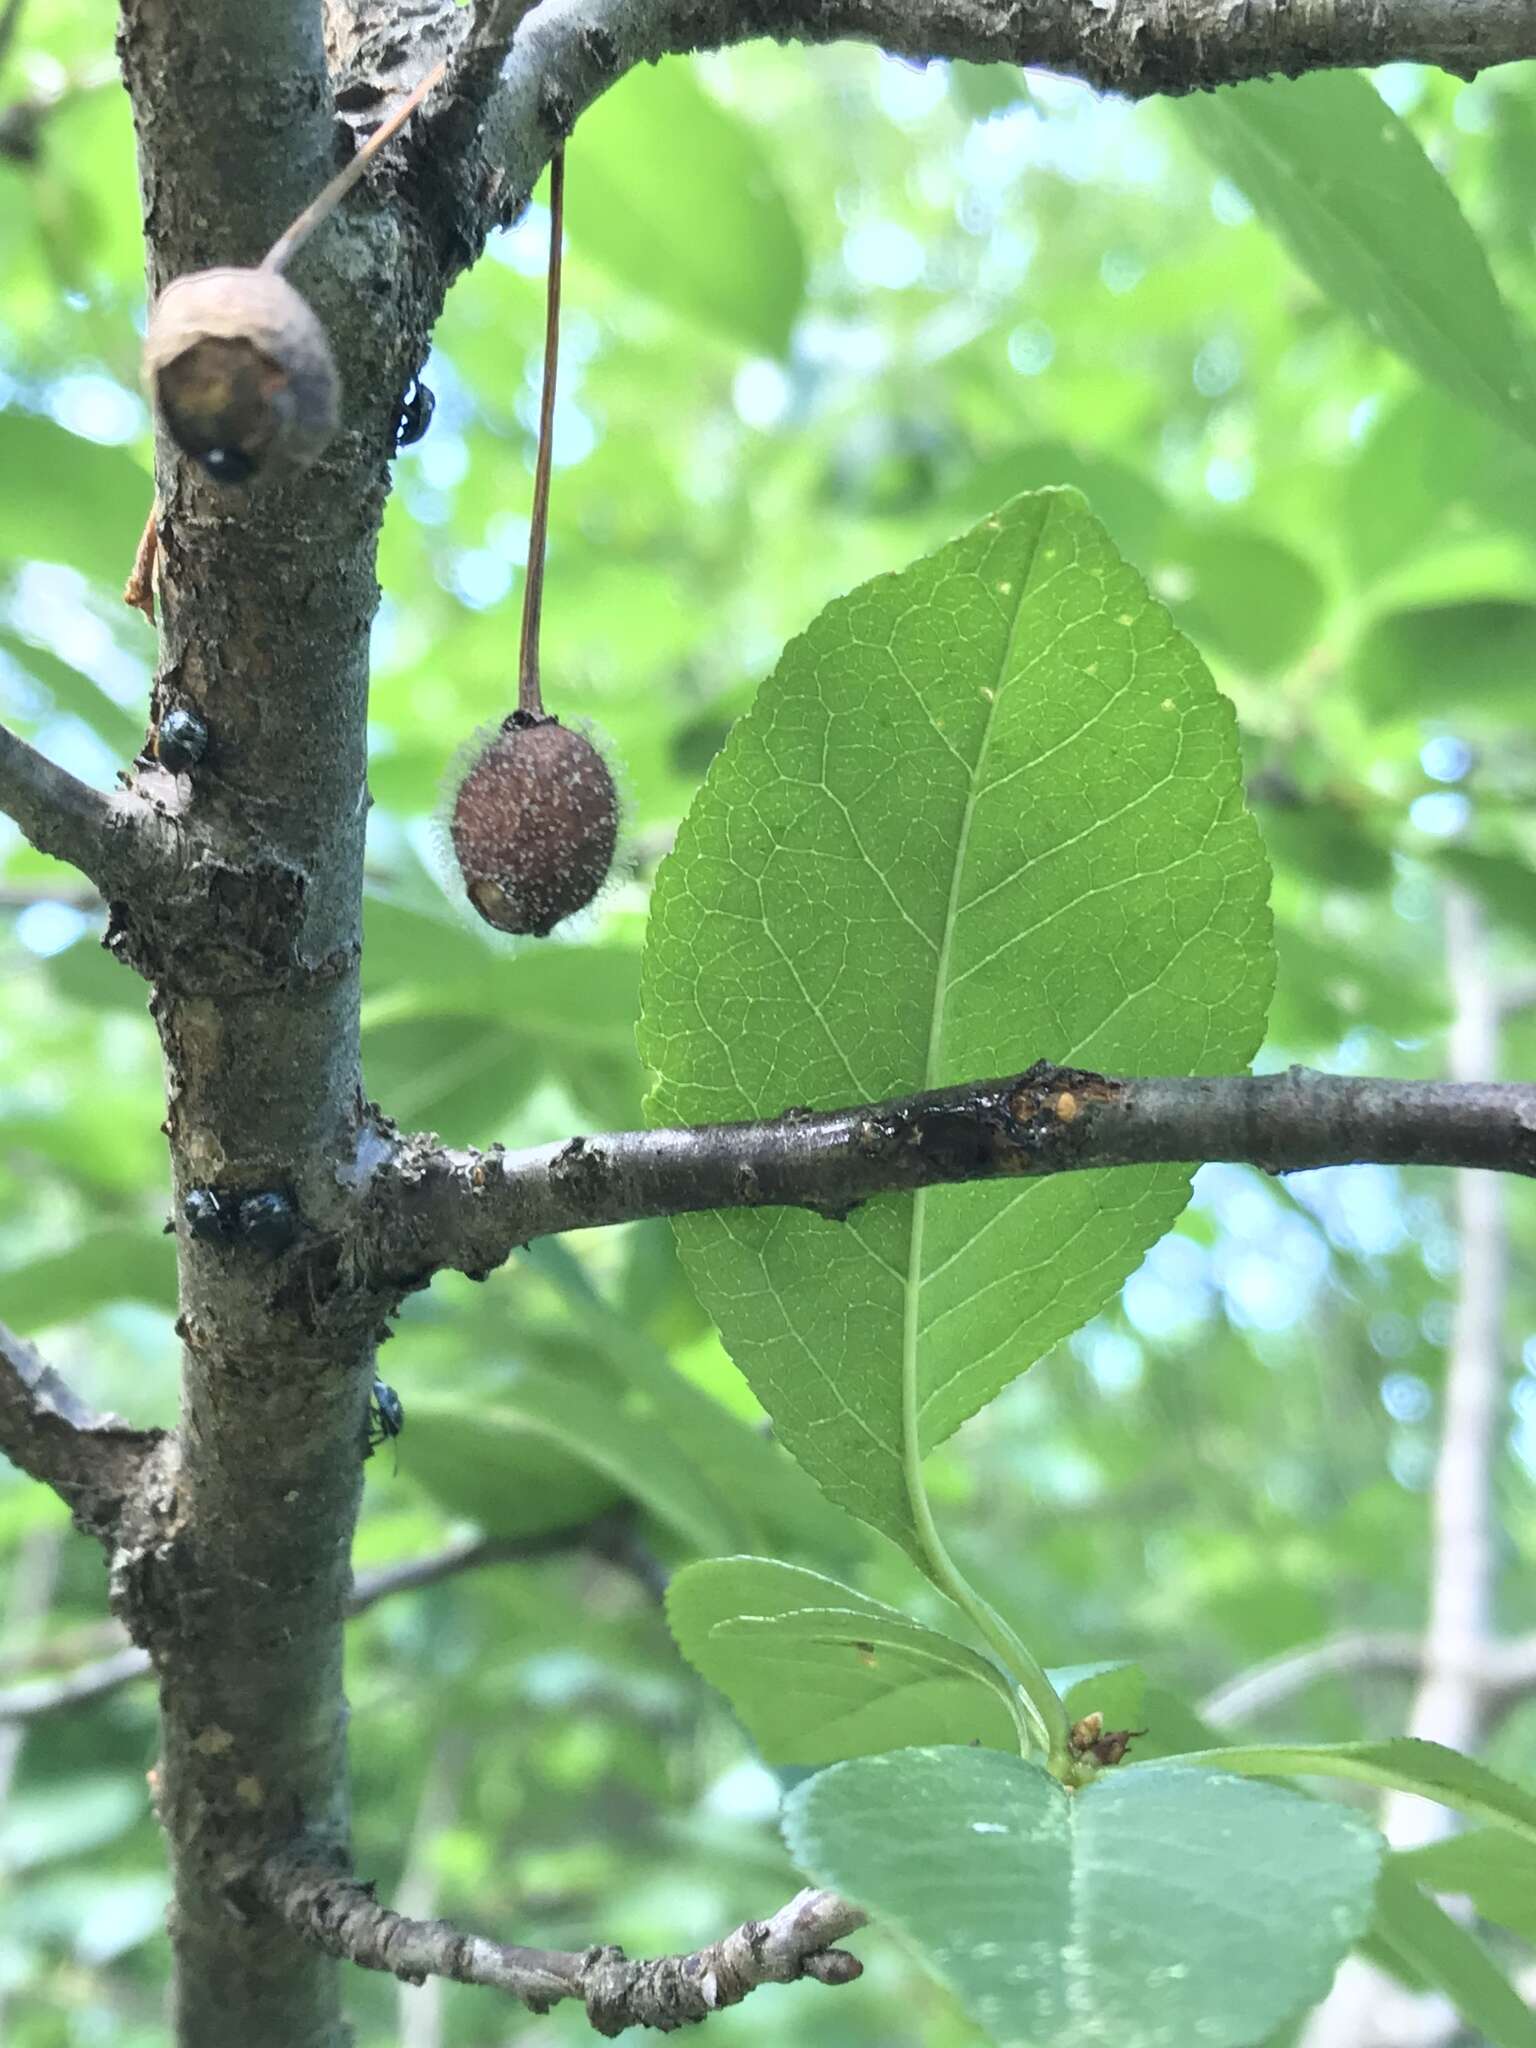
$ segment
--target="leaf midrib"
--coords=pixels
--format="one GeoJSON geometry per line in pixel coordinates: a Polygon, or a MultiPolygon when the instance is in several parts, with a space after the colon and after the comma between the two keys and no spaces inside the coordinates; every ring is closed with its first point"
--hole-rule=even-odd
{"type": "MultiPolygon", "coordinates": [[[[1006,680],[1012,669],[1025,604],[1031,588],[1041,544],[1054,515],[1055,502],[1048,502],[1017,584],[1017,594],[994,689],[976,754],[954,854],[950,888],[936,961],[934,998],[930,1017],[923,1083],[926,1090],[938,1086],[952,945],[959,912],[959,898],[978,795],[1006,680]]],[[[927,1191],[920,1188],[912,1197],[908,1261],[903,1308],[902,1357],[902,1462],[908,1497],[915,1521],[921,1526],[921,1446],[919,1433],[918,1340],[927,1191]]]]}

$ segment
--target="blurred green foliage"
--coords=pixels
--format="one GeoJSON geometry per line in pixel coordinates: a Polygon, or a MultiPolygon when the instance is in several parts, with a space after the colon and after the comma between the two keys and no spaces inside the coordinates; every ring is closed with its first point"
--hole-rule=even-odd
{"type": "MultiPolygon", "coordinates": [[[[1505,1071],[1531,1071],[1535,748],[1525,686],[1536,641],[1536,469],[1523,387],[1536,285],[1536,74],[1520,65],[1465,85],[1415,69],[1290,88],[1295,105],[1118,104],[1051,77],[763,47],[645,72],[584,121],[570,150],[571,229],[544,664],[550,702],[611,742],[626,797],[625,872],[584,927],[536,949],[494,943],[445,890],[436,812],[455,752],[510,707],[536,404],[547,217],[538,202],[455,290],[427,371],[437,418],[400,461],[383,544],[373,706],[365,1057],[369,1086],[393,1115],[454,1140],[532,1142],[639,1119],[638,954],[652,873],[709,762],[786,641],[837,592],[944,540],[1025,487],[1074,483],[1204,654],[1238,708],[1251,793],[1274,866],[1280,981],[1263,1061],[1414,1075],[1443,1071],[1448,1011],[1438,910],[1449,882],[1479,899],[1500,983],[1528,996],[1505,1023],[1505,1071]],[[1341,123],[1373,119],[1433,214],[1382,244],[1341,123]],[[1316,185],[1281,205],[1265,173],[1279,125],[1329,92],[1316,185]],[[1424,186],[1411,137],[1448,183],[1424,186]]],[[[958,1553],[1055,1660],[1133,1657],[1185,1699],[1284,1649],[1348,1628],[1416,1628],[1424,1612],[1425,1501],[1458,1255],[1444,1177],[1367,1168],[1286,1180],[1209,1167],[1185,1216],[1104,1312],[960,1432],[932,1464],[932,1490],[958,1553]]],[[[679,1948],[779,1901],[795,1880],[772,1826],[781,1784],[676,1651],[651,1593],[624,1566],[580,1554],[474,1573],[374,1607],[349,1636],[359,1866],[385,1892],[526,1942],[679,1948]]],[[[940,1627],[948,1617],[899,1554],[825,1506],[757,1433],[757,1409],[688,1290],[665,1228],[607,1232],[412,1299],[383,1365],[408,1410],[399,1459],[374,1458],[358,1567],[418,1556],[472,1526],[548,1526],[625,1495],[665,1562],[762,1543],[940,1627]],[[664,1450],[625,1457],[624,1416],[724,1483],[680,1491],[664,1450]]],[[[0,79],[0,137],[0,229],[0,710],[77,773],[108,786],[142,731],[152,640],[117,600],[149,498],[148,421],[135,384],[143,294],[130,124],[99,7],[33,7],[0,79]]],[[[100,907],[0,823],[0,1317],[33,1331],[88,1396],[149,1424],[177,1409],[158,1059],[141,987],[99,951],[100,907]]],[[[164,2038],[164,1877],[144,1779],[156,1753],[152,1698],[142,1685],[26,1729],[0,1828],[0,2034],[17,2048],[146,2048],[164,2038]]],[[[43,1489],[0,1474],[5,1651],[85,1661],[105,1604],[101,1561],[43,1489]]],[[[767,1992],[711,2025],[712,2040],[956,2048],[980,2037],[884,1937],[858,1990],[767,1992]]],[[[1536,1339],[1531,1196],[1508,1189],[1514,1243],[1499,1477],[1503,1627],[1536,1626],[1536,1339]]],[[[1244,1734],[1346,1740],[1401,1726],[1404,1680],[1372,1673],[1322,1680],[1244,1734]]],[[[588,2039],[579,2015],[524,2021],[470,1989],[433,1989],[447,2046],[588,2039]]],[[[395,1986],[369,1975],[349,1988],[364,2048],[399,2039],[395,1986]]],[[[1536,1709],[1527,1702],[1495,1729],[1490,1760],[1536,1779],[1536,1709]]]]}

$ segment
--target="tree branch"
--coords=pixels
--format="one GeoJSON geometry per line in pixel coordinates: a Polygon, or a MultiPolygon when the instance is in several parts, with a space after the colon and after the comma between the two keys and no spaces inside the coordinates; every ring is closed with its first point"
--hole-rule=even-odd
{"type": "Polygon", "coordinates": [[[0,811],[11,817],[35,847],[78,868],[110,899],[129,896],[151,876],[158,864],[155,827],[161,822],[141,797],[99,792],[56,765],[4,725],[0,723],[0,811]]]}
{"type": "Polygon", "coordinates": [[[793,1983],[809,1976],[829,1986],[853,1982],[863,1970],[857,1957],[832,1945],[865,1924],[866,1915],[831,1892],[803,1890],[768,1921],[748,1921],[702,1951],[645,1961],[631,1961],[615,1946],[593,1946],[576,1953],[503,1945],[464,1932],[443,1921],[411,1920],[377,1903],[371,1887],[289,1857],[279,1857],[261,1874],[264,1897],[292,1929],[333,1956],[416,1983],[432,1975],[498,1989],[540,2015],[565,1999],[580,1999],[595,2032],[609,2038],[634,2025],[671,2031],[738,2003],[763,1983],[793,1983]]]}
{"type": "Polygon", "coordinates": [[[1480,1167],[1536,1174],[1536,1084],[1455,1084],[1328,1076],[1297,1068],[1269,1076],[1111,1078],[1040,1061],[1023,1074],[834,1111],[790,1110],[771,1120],[606,1135],[511,1153],[449,1150],[421,1136],[400,1141],[365,1202],[363,1260],[376,1277],[410,1288],[446,1266],[483,1275],[532,1238],[584,1227],[704,1210],[795,1204],[839,1219],[869,1196],[949,1183],[1163,1162],[1237,1161],[1279,1172],[1354,1162],[1480,1167]]]}
{"type": "Polygon", "coordinates": [[[164,1432],[133,1430],[116,1417],[89,1410],[32,1346],[0,1324],[0,1450],[20,1469],[51,1486],[69,1506],[78,1524],[89,1533],[110,1541],[119,1522],[124,1502],[140,1485],[147,1460],[164,1439],[164,1432]]]}
{"type": "Polygon", "coordinates": [[[1201,89],[1274,74],[1415,60],[1470,78],[1484,67],[1536,55],[1536,16],[1527,0],[1421,0],[1413,6],[1382,7],[1377,0],[1337,0],[1329,6],[1267,4],[1233,10],[1225,0],[1128,0],[1114,7],[1085,0],[898,0],[596,0],[546,0],[520,32],[485,119],[485,151],[515,193],[528,193],[554,142],[601,93],[636,64],[761,37],[818,44],[851,38],[911,59],[953,58],[1039,67],[1079,77],[1097,88],[1134,98],[1201,89]]]}

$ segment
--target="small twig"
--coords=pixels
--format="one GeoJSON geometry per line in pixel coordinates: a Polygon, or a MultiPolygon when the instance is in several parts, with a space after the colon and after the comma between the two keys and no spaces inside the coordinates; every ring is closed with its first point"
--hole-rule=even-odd
{"type": "Polygon", "coordinates": [[[837,1219],[870,1196],[946,1184],[1158,1162],[1235,1161],[1279,1172],[1355,1162],[1464,1166],[1536,1174],[1536,1084],[1458,1084],[1326,1076],[1297,1068],[1269,1076],[1109,1078],[1040,1061],[1025,1073],[835,1111],[794,1111],[752,1122],[609,1134],[511,1153],[449,1150],[424,1135],[401,1141],[375,1184],[360,1221],[360,1254],[382,1281],[410,1288],[446,1267],[483,1275],[532,1238],[572,1229],[706,1210],[795,1204],[837,1219]]]}
{"type": "Polygon", "coordinates": [[[80,869],[109,899],[126,895],[157,871],[164,838],[159,819],[142,799],[119,791],[109,795],[96,790],[52,762],[7,727],[0,725],[0,811],[11,817],[35,847],[80,869]]]}
{"type": "Polygon", "coordinates": [[[108,1541],[117,1525],[123,1504],[139,1483],[147,1460],[165,1437],[160,1430],[133,1430],[115,1416],[99,1414],[87,1407],[31,1345],[0,1324],[0,1448],[19,1468],[51,1486],[66,1501],[80,1526],[108,1541]]]}
{"type": "Polygon", "coordinates": [[[768,1921],[748,1921],[703,1950],[646,1961],[630,1961],[618,1947],[592,1946],[575,1953],[498,1944],[440,1921],[411,1920],[377,1903],[371,1887],[291,1857],[276,1858],[261,1874],[266,1900],[297,1933],[333,1956],[416,1983],[432,1975],[500,1990],[541,2015],[568,1998],[582,2001],[594,2031],[609,2038],[634,2025],[670,2031],[740,2002],[763,1983],[794,1983],[808,1976],[828,1986],[852,1982],[863,1972],[858,1957],[833,1945],[866,1923],[866,1914],[831,1892],[803,1890],[768,1921]]]}
{"type": "Polygon", "coordinates": [[[152,627],[156,624],[154,577],[158,540],[157,505],[152,505],[138,545],[131,571],[123,592],[123,603],[141,612],[152,627]]]}

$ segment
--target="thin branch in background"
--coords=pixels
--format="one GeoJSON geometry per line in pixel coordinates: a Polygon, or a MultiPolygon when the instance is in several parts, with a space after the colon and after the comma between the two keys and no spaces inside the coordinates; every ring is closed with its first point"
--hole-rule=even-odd
{"type": "Polygon", "coordinates": [[[121,1622],[105,1617],[95,1621],[78,1624],[25,1648],[8,1641],[0,1655],[0,1678],[8,1679],[23,1673],[33,1674],[71,1669],[86,1660],[120,1648],[126,1639],[121,1622]]]}
{"type": "MultiPolygon", "coordinates": [[[[432,1553],[358,1573],[346,1613],[353,1619],[386,1599],[425,1588],[474,1570],[510,1563],[524,1563],[583,1551],[632,1575],[654,1600],[666,1592],[667,1571],[638,1533],[633,1512],[626,1505],[578,1523],[520,1538],[465,1538],[432,1553]]],[[[91,1704],[151,1674],[151,1662],[145,1650],[126,1644],[54,1678],[29,1680],[0,1690],[0,1731],[6,1724],[23,1723],[91,1704]]]]}
{"type": "Polygon", "coordinates": [[[0,1690],[0,1735],[6,1727],[27,1723],[92,1704],[151,1673],[152,1666],[147,1652],[131,1644],[57,1678],[28,1681],[0,1690]]]}
{"type": "Polygon", "coordinates": [[[1110,1078],[1041,1061],[1022,1074],[833,1111],[794,1110],[760,1121],[601,1135],[512,1153],[449,1150],[427,1135],[396,1142],[360,1216],[359,1262],[383,1283],[417,1287],[446,1266],[481,1275],[531,1239],[572,1229],[706,1210],[794,1204],[839,1219],[869,1196],[946,1184],[1158,1162],[1238,1161],[1277,1172],[1356,1162],[1477,1166],[1536,1173],[1536,1084],[1466,1085],[1319,1075],[1299,1068],[1265,1076],[1110,1078]]]}
{"type": "MultiPolygon", "coordinates": [[[[1440,1437],[1431,1492],[1428,1620],[1419,1648],[1421,1671],[1407,1723],[1408,1734],[1474,1753],[1486,1727],[1490,1697],[1482,1671],[1496,1649],[1493,1633],[1494,1558],[1493,1469],[1499,1439],[1507,1285],[1503,1186],[1495,1175],[1474,1171],[1457,1177],[1455,1191],[1459,1230],[1460,1272],[1443,1389],[1440,1437]]],[[[1472,897],[1449,887],[1444,904],[1446,971],[1454,1006],[1447,1065],[1456,1080],[1497,1072],[1501,1004],[1490,973],[1481,919],[1472,897]]],[[[1361,2048],[1362,2042],[1401,2039],[1417,2018],[1428,2027],[1454,2026],[1446,1999],[1413,1999],[1373,1964],[1352,1958],[1308,2026],[1304,2048],[1361,2048]]],[[[1411,1848],[1443,1837],[1453,1824],[1446,1808],[1417,1796],[1393,1792],[1382,1805],[1381,1829],[1394,1850],[1411,1848]]]]}
{"type": "Polygon", "coordinates": [[[1360,1631],[1282,1653],[1233,1676],[1199,1702],[1200,1717],[1216,1728],[1231,1728],[1283,1704],[1318,1681],[1331,1677],[1375,1673],[1415,1677],[1422,1667],[1423,1647],[1420,1636],[1406,1631],[1372,1632],[1360,1631]]]}
{"type": "Polygon", "coordinates": [[[804,1890],[766,1921],[748,1921],[702,1951],[633,1962],[617,1947],[597,1946],[566,1952],[495,1943],[441,1921],[412,1920],[378,1904],[371,1887],[291,1857],[276,1858],[263,1872],[261,1888],[268,1902],[295,1932],[337,1958],[418,1983],[433,1975],[500,1990],[540,2015],[566,1999],[582,2002],[593,2030],[609,2038],[634,2025],[669,2031],[736,2004],[765,1983],[794,1983],[808,1977],[827,1985],[847,1984],[863,1973],[858,1957],[834,1945],[866,1923],[864,1913],[831,1892],[804,1890]]]}
{"type": "MultiPolygon", "coordinates": [[[[53,1604],[63,1547],[62,1531],[54,1527],[30,1529],[22,1538],[15,1556],[4,1618],[4,1639],[26,1649],[40,1638],[53,1604]]],[[[0,1813],[7,1808],[27,1734],[22,1725],[0,1726],[0,1813]]],[[[5,2038],[10,1985],[0,1976],[0,2040],[5,2038]]],[[[5,1878],[5,1858],[0,1852],[0,1882],[5,1878]]]]}
{"type": "MultiPolygon", "coordinates": [[[[1409,1719],[1408,1733],[1463,1751],[1474,1751],[1482,1736],[1486,1701],[1473,1672],[1493,1641],[1494,1564],[1493,1469],[1501,1428],[1507,1281],[1504,1191],[1497,1176],[1479,1173],[1459,1176],[1456,1185],[1460,1271],[1442,1395],[1442,1421],[1431,1495],[1430,1589],[1422,1678],[1409,1719]]],[[[1448,1061],[1453,1078],[1498,1071],[1499,1014],[1479,913],[1471,897],[1456,888],[1447,890],[1444,915],[1447,975],[1455,1005],[1448,1061]]],[[[1384,1809],[1384,1831],[1395,1848],[1413,1847],[1447,1833],[1451,1816],[1435,1802],[1394,1794],[1384,1809]]]]}
{"type": "Polygon", "coordinates": [[[383,1599],[421,1589],[467,1572],[501,1564],[532,1562],[564,1554],[586,1551],[632,1574],[651,1592],[658,1572],[665,1591],[665,1570],[646,1548],[634,1527],[634,1512],[625,1506],[561,1527],[518,1538],[465,1538],[433,1553],[358,1574],[347,1610],[349,1619],[358,1616],[383,1599]]]}
{"type": "Polygon", "coordinates": [[[104,900],[93,890],[52,885],[38,880],[20,884],[0,885],[0,912],[20,912],[42,903],[59,905],[76,910],[86,915],[99,912],[105,908],[104,900]]]}
{"type": "Polygon", "coordinates": [[[164,1432],[131,1429],[117,1417],[91,1411],[30,1344],[0,1323],[0,1449],[17,1467],[51,1486],[70,1507],[81,1527],[109,1541],[117,1526],[124,1501],[141,1485],[148,1461],[164,1439],[164,1432]]]}
{"type": "MultiPolygon", "coordinates": [[[[1331,1677],[1379,1675],[1418,1680],[1426,1668],[1426,1646],[1424,1636],[1404,1631],[1362,1631],[1343,1634],[1279,1654],[1235,1675],[1207,1695],[1198,1705],[1201,1717],[1215,1727],[1229,1729],[1285,1704],[1316,1683],[1331,1677]]],[[[1536,1692],[1536,1632],[1487,1643],[1465,1668],[1462,1676],[1479,1690],[1489,1723],[1536,1692]]]]}

